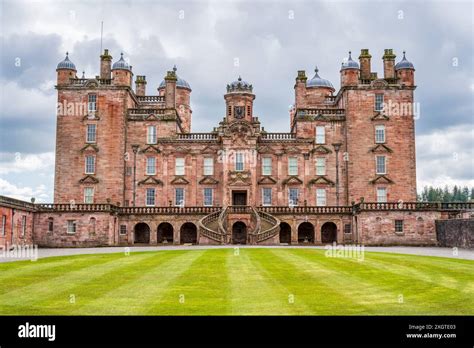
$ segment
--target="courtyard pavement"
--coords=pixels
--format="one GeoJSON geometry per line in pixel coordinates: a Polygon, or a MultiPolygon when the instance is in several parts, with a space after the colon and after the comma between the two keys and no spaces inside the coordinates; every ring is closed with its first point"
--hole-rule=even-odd
{"type": "MultiPolygon", "coordinates": [[[[268,246],[232,245],[213,246],[195,245],[171,245],[169,246],[143,246],[121,247],[78,248],[41,248],[37,249],[37,258],[44,258],[58,256],[63,256],[87,254],[97,254],[112,253],[160,251],[171,250],[192,250],[232,248],[294,248],[323,249],[326,247],[322,246],[290,246],[286,245],[268,246]]],[[[374,247],[372,246],[367,246],[363,249],[368,252],[384,252],[402,254],[408,254],[426,256],[432,256],[454,258],[470,260],[474,260],[474,250],[470,249],[457,249],[457,256],[453,248],[439,247],[422,247],[400,246],[374,247]]],[[[7,262],[24,260],[28,260],[32,258],[31,256],[23,257],[4,257],[3,251],[0,248],[0,262],[7,262]]]]}

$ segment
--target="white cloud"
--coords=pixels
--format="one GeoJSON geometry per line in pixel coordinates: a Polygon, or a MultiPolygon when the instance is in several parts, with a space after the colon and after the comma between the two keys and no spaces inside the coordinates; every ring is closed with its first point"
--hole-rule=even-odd
{"type": "Polygon", "coordinates": [[[38,174],[40,172],[50,172],[54,170],[54,163],[55,157],[53,152],[50,152],[38,154],[24,154],[17,152],[19,153],[0,153],[0,174],[3,175],[13,173],[34,172],[38,174]]]}
{"type": "Polygon", "coordinates": [[[31,197],[35,197],[36,202],[47,202],[49,199],[49,197],[46,186],[42,184],[34,188],[28,186],[20,187],[13,184],[4,179],[0,178],[0,193],[3,195],[26,201],[30,201],[31,197]]]}

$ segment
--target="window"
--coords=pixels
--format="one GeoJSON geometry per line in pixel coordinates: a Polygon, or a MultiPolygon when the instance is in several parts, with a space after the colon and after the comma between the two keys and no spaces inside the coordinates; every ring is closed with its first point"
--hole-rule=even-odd
{"type": "Polygon", "coordinates": [[[5,236],[6,234],[6,216],[4,215],[2,215],[1,229],[0,231],[2,236],[5,236]]]}
{"type": "Polygon", "coordinates": [[[175,175],[185,175],[185,158],[176,158],[175,163],[175,175]]]}
{"type": "Polygon", "coordinates": [[[209,175],[213,175],[213,165],[214,161],[213,158],[204,158],[204,175],[209,176],[209,175]]]}
{"type": "Polygon", "coordinates": [[[376,174],[386,174],[386,165],[385,156],[376,156],[376,174]]]}
{"type": "Polygon", "coordinates": [[[26,220],[26,216],[22,216],[22,236],[24,237],[26,233],[26,225],[27,221],[26,220]]]}
{"type": "Polygon", "coordinates": [[[127,166],[126,169],[126,174],[127,176],[131,176],[133,173],[133,168],[131,166],[127,166]]]}
{"type": "Polygon", "coordinates": [[[317,189],[316,192],[316,205],[319,206],[325,206],[326,204],[326,190],[324,189],[317,189]]]}
{"type": "Polygon", "coordinates": [[[403,220],[395,220],[395,232],[398,233],[403,233],[403,220]]]}
{"type": "Polygon", "coordinates": [[[126,235],[127,233],[127,226],[125,225],[120,225],[120,235],[126,235]]]}
{"type": "Polygon", "coordinates": [[[351,228],[351,224],[345,224],[344,227],[344,232],[345,234],[349,234],[352,233],[351,228]]]}
{"type": "Polygon", "coordinates": [[[156,144],[157,140],[156,126],[148,126],[147,129],[147,143],[150,144],[156,144]]]}
{"type": "Polygon", "coordinates": [[[247,107],[247,116],[250,117],[251,115],[251,107],[249,104],[247,107]]]}
{"type": "Polygon", "coordinates": [[[97,96],[94,94],[89,94],[88,97],[88,110],[89,112],[93,112],[97,111],[97,96]]]}
{"type": "Polygon", "coordinates": [[[204,188],[204,206],[212,206],[213,204],[213,189],[211,188],[204,188]]]}
{"type": "Polygon", "coordinates": [[[324,144],[325,142],[325,127],[323,126],[317,126],[316,129],[316,143],[319,144],[324,144]]]}
{"type": "Polygon", "coordinates": [[[184,188],[176,188],[175,191],[175,206],[184,206],[184,188]]]}
{"type": "Polygon", "coordinates": [[[235,154],[235,170],[238,171],[243,171],[244,169],[244,154],[239,152],[235,154]]]}
{"type": "Polygon", "coordinates": [[[231,116],[232,114],[232,107],[233,106],[229,105],[228,106],[227,112],[228,116],[231,116]]]}
{"type": "Polygon", "coordinates": [[[375,111],[383,111],[384,95],[382,94],[375,94],[375,111]]]}
{"type": "Polygon", "coordinates": [[[156,158],[154,157],[147,157],[146,162],[146,175],[155,175],[156,173],[156,158]]]}
{"type": "Polygon", "coordinates": [[[324,158],[317,158],[316,161],[316,175],[326,175],[326,159],[324,158]]]}
{"type": "Polygon", "coordinates": [[[54,228],[54,220],[51,216],[49,219],[48,217],[48,232],[51,233],[53,232],[54,228]]]}
{"type": "Polygon", "coordinates": [[[86,142],[91,143],[95,143],[96,141],[96,124],[87,124],[87,135],[86,142]]]}
{"type": "Polygon", "coordinates": [[[289,195],[288,199],[289,203],[290,206],[294,206],[298,205],[298,203],[299,189],[295,188],[290,188],[289,191],[289,195]]]}
{"type": "Polygon", "coordinates": [[[378,125],[376,126],[375,127],[375,142],[378,143],[385,143],[385,126],[383,125],[378,125]]]}
{"type": "Polygon", "coordinates": [[[86,174],[94,174],[95,172],[95,157],[93,156],[86,156],[85,171],[86,174]]]}
{"type": "Polygon", "coordinates": [[[84,203],[88,204],[92,204],[94,200],[94,188],[90,187],[86,187],[85,189],[84,187],[84,203]]]}
{"type": "Polygon", "coordinates": [[[288,174],[291,175],[298,175],[298,168],[297,157],[290,157],[288,160],[288,174]]]}
{"type": "Polygon", "coordinates": [[[386,188],[377,188],[377,202],[382,203],[386,203],[387,201],[387,193],[386,188]]]}
{"type": "Polygon", "coordinates": [[[270,188],[262,188],[262,205],[265,206],[271,206],[272,204],[272,189],[270,188]]]}
{"type": "Polygon", "coordinates": [[[75,234],[76,232],[76,221],[74,220],[67,220],[67,233],[70,234],[75,234]]]}
{"type": "Polygon", "coordinates": [[[147,189],[146,190],[146,206],[154,206],[155,204],[155,189],[153,188],[149,188],[147,189]]]}
{"type": "Polygon", "coordinates": [[[97,232],[96,231],[96,219],[95,217],[91,217],[89,221],[89,231],[93,233],[97,232]]]}
{"type": "Polygon", "coordinates": [[[272,173],[272,158],[270,157],[263,157],[262,160],[262,175],[271,175],[272,173]]]}

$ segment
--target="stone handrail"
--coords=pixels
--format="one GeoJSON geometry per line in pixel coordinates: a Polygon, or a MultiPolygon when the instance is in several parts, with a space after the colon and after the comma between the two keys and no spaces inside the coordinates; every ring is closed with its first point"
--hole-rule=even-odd
{"type": "Polygon", "coordinates": [[[227,236],[227,221],[228,211],[228,207],[225,207],[220,213],[218,219],[218,227],[219,231],[222,235],[227,236]]]}
{"type": "Polygon", "coordinates": [[[128,112],[130,115],[145,115],[156,114],[161,115],[165,114],[165,109],[149,108],[130,108],[129,107],[128,112]]]}
{"type": "Polygon", "coordinates": [[[298,116],[303,115],[320,115],[318,114],[325,115],[345,115],[345,109],[337,108],[307,108],[303,109],[299,109],[297,110],[297,114],[298,116]]]}
{"type": "Polygon", "coordinates": [[[248,206],[234,205],[230,205],[232,206],[228,206],[228,213],[247,214],[251,213],[253,212],[252,207],[248,206]]]}
{"type": "Polygon", "coordinates": [[[30,210],[35,208],[35,204],[21,200],[0,195],[0,206],[5,205],[23,208],[29,209],[30,210]]]}
{"type": "Polygon", "coordinates": [[[69,204],[37,204],[36,209],[41,212],[47,211],[62,212],[108,212],[117,211],[118,207],[114,205],[110,204],[87,204],[83,203],[79,204],[75,203],[71,203],[69,204]]]}
{"type": "Polygon", "coordinates": [[[254,226],[255,226],[253,230],[249,232],[249,238],[254,239],[249,242],[254,243],[258,240],[258,236],[261,230],[261,220],[260,216],[257,211],[254,207],[250,207],[251,213],[251,221],[252,221],[254,226]]]}
{"type": "Polygon", "coordinates": [[[264,140],[291,140],[296,139],[296,134],[294,133],[263,133],[261,137],[263,141],[264,140]]]}
{"type": "Polygon", "coordinates": [[[180,133],[182,134],[177,134],[178,139],[181,140],[215,140],[218,138],[217,134],[213,133],[180,133]]]}
{"type": "Polygon", "coordinates": [[[71,77],[70,82],[72,85],[78,85],[82,86],[83,85],[89,81],[98,81],[100,85],[110,85],[112,84],[112,80],[110,79],[106,79],[84,78],[72,78],[71,77]]]}
{"type": "Polygon", "coordinates": [[[363,202],[358,205],[360,210],[376,210],[380,211],[399,210],[407,211],[424,210],[430,210],[434,211],[439,210],[474,210],[474,202],[389,202],[385,203],[371,202],[363,202]]]}
{"type": "Polygon", "coordinates": [[[209,214],[221,209],[216,207],[200,206],[181,207],[175,206],[177,207],[123,207],[119,209],[119,212],[123,214],[159,214],[163,215],[170,214],[209,214]]]}
{"type": "Polygon", "coordinates": [[[160,103],[165,101],[165,97],[163,96],[155,95],[157,96],[137,96],[137,100],[140,102],[147,103],[153,103],[160,102],[160,103]]]}
{"type": "Polygon", "coordinates": [[[198,225],[200,230],[200,233],[204,236],[208,238],[218,242],[222,244],[225,243],[225,235],[223,234],[219,231],[214,231],[206,226],[207,225],[212,222],[214,222],[218,221],[221,213],[222,212],[218,210],[204,217],[198,221],[198,225]]]}
{"type": "Polygon", "coordinates": [[[296,206],[292,207],[288,206],[262,206],[258,208],[259,210],[270,214],[352,214],[352,206],[296,206]]]}
{"type": "Polygon", "coordinates": [[[280,220],[270,214],[267,213],[262,211],[258,211],[258,216],[259,214],[260,218],[274,225],[270,228],[266,230],[262,231],[259,232],[257,236],[257,242],[261,242],[273,237],[277,234],[279,233],[280,221],[280,220]]]}

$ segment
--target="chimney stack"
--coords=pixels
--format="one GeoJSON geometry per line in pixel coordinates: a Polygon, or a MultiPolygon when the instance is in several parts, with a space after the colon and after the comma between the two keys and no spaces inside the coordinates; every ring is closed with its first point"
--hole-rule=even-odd
{"type": "Polygon", "coordinates": [[[143,75],[138,75],[136,76],[135,87],[135,92],[137,96],[145,96],[146,94],[146,83],[147,85],[146,77],[143,75]]]}
{"type": "Polygon", "coordinates": [[[395,77],[395,60],[396,56],[393,52],[393,49],[385,49],[384,52],[383,58],[384,75],[384,79],[394,79],[395,77]]]}
{"type": "Polygon", "coordinates": [[[176,107],[176,89],[177,77],[175,67],[172,71],[168,71],[167,74],[164,79],[165,81],[165,108],[170,109],[175,109],[176,107]]]}
{"type": "Polygon", "coordinates": [[[104,49],[104,53],[100,57],[100,78],[103,79],[111,79],[111,67],[112,57],[109,53],[108,49],[104,49]]]}
{"type": "Polygon", "coordinates": [[[359,57],[360,67],[360,78],[365,80],[366,79],[370,79],[371,77],[371,56],[369,53],[369,49],[361,49],[361,53],[359,57]]]}

